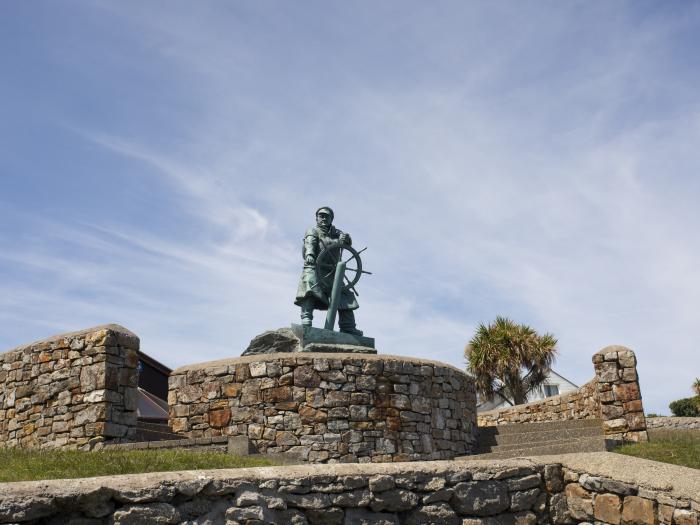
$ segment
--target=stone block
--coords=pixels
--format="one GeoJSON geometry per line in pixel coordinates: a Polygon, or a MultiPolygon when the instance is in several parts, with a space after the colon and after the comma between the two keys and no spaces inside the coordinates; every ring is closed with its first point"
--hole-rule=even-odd
{"type": "Polygon", "coordinates": [[[620,525],[621,517],[621,509],[622,507],[620,498],[616,495],[612,494],[598,494],[594,500],[594,515],[595,519],[612,525],[620,525]]]}
{"type": "Polygon", "coordinates": [[[305,365],[295,368],[293,374],[294,386],[301,386],[309,388],[315,388],[319,386],[321,382],[321,376],[310,366],[305,365]]]}
{"type": "Polygon", "coordinates": [[[177,509],[168,503],[149,503],[151,504],[127,505],[116,511],[113,516],[113,523],[116,525],[140,525],[144,523],[169,525],[178,523],[180,520],[180,515],[177,509]]]}
{"type": "Polygon", "coordinates": [[[290,401],[293,399],[293,392],[291,386],[279,386],[281,387],[272,388],[268,389],[263,392],[263,401],[270,403],[290,401]]]}
{"type": "Polygon", "coordinates": [[[594,516],[593,507],[593,498],[592,494],[576,483],[571,483],[566,486],[565,492],[569,513],[572,518],[579,520],[588,520],[594,516]]]}
{"type": "Polygon", "coordinates": [[[228,425],[231,419],[231,409],[216,409],[214,410],[210,410],[208,414],[209,425],[214,428],[222,428],[228,425]]]}
{"type": "Polygon", "coordinates": [[[400,512],[409,510],[415,507],[418,503],[419,499],[413,492],[403,489],[392,489],[372,494],[370,507],[373,511],[378,512],[386,511],[391,512],[400,512]]]}
{"type": "Polygon", "coordinates": [[[698,513],[691,510],[676,508],[673,513],[673,521],[674,525],[698,525],[698,513]]]}
{"type": "Polygon", "coordinates": [[[507,491],[506,484],[493,481],[476,481],[459,483],[454,488],[454,493],[450,501],[453,508],[461,515],[486,516],[501,513],[510,507],[510,499],[507,491]]]}
{"type": "Polygon", "coordinates": [[[618,370],[618,366],[616,362],[610,362],[606,361],[595,365],[595,368],[597,379],[600,383],[613,383],[619,380],[618,370]]]}
{"type": "Polygon", "coordinates": [[[623,503],[622,519],[621,521],[622,525],[656,525],[656,515],[653,501],[648,499],[643,498],[636,496],[625,496],[623,503]]]}
{"type": "Polygon", "coordinates": [[[641,399],[641,396],[638,385],[635,381],[630,383],[626,383],[618,384],[613,385],[613,390],[616,401],[627,402],[641,399]]]}
{"type": "Polygon", "coordinates": [[[255,447],[247,436],[230,436],[227,441],[227,453],[231,455],[242,456],[246,456],[257,452],[256,451],[255,447]]]}

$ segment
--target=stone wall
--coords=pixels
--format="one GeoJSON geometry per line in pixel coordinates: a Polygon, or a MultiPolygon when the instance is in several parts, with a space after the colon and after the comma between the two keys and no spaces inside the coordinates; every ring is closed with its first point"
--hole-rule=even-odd
{"type": "Polygon", "coordinates": [[[20,347],[0,355],[0,446],[40,447],[45,448],[91,448],[104,440],[128,440],[133,434],[136,424],[136,412],[138,373],[136,369],[139,338],[119,325],[105,325],[73,333],[61,335],[20,347]]]}
{"type": "Polygon", "coordinates": [[[594,379],[577,390],[569,393],[555,396],[529,403],[512,407],[481,412],[477,413],[478,425],[482,427],[518,423],[528,423],[569,420],[576,419],[598,419],[600,415],[600,406],[598,401],[595,381],[594,379]]]}
{"type": "Polygon", "coordinates": [[[622,441],[644,441],[648,439],[634,352],[622,346],[609,346],[594,354],[593,359],[595,378],[576,391],[522,405],[477,413],[478,426],[488,426],[523,423],[579,419],[602,419],[606,439],[622,441]]]}
{"type": "Polygon", "coordinates": [[[291,453],[311,462],[382,462],[448,458],[469,453],[475,443],[475,392],[472,380],[460,370],[438,362],[391,356],[292,353],[259,355],[182,367],[172,372],[169,385],[170,424],[173,430],[191,438],[242,435],[247,436],[261,453],[291,453]]]}
{"type": "Polygon", "coordinates": [[[606,438],[615,440],[630,441],[647,441],[646,420],[644,414],[641,393],[636,366],[636,357],[633,351],[623,346],[609,346],[596,353],[593,357],[597,394],[600,405],[600,412],[606,438]]]}
{"type": "Polygon", "coordinates": [[[670,429],[700,429],[700,417],[678,417],[659,416],[655,417],[646,417],[647,429],[665,428],[670,429]]]}
{"type": "Polygon", "coordinates": [[[698,525],[700,482],[690,469],[669,465],[649,469],[659,463],[607,453],[598,453],[529,460],[423,462],[392,464],[314,465],[249,469],[172,472],[82,479],[0,484],[0,523],[120,525],[147,523],[201,525],[228,524],[353,525],[362,524],[534,525],[539,524],[565,525],[589,523],[620,525],[698,525]],[[609,476],[611,464],[619,471],[619,476],[609,476]]]}

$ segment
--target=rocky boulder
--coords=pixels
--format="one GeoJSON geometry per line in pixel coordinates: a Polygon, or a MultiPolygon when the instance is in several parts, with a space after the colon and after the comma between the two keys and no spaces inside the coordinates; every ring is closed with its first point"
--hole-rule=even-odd
{"type": "Polygon", "coordinates": [[[250,355],[279,353],[300,352],[300,343],[299,339],[290,328],[281,328],[276,330],[267,331],[253,338],[247,348],[242,354],[244,356],[250,355]]]}

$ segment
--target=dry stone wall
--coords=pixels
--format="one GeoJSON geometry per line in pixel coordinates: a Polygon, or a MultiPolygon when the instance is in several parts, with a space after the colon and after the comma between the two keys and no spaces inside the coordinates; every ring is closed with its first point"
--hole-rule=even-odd
{"type": "Polygon", "coordinates": [[[576,391],[518,406],[478,413],[478,426],[484,426],[580,419],[602,419],[604,432],[607,439],[621,441],[646,441],[648,437],[646,432],[647,424],[644,414],[634,351],[622,346],[609,346],[596,353],[592,358],[596,377],[576,391]]]}
{"type": "Polygon", "coordinates": [[[383,462],[449,458],[470,453],[475,443],[475,390],[472,380],[458,369],[438,362],[398,357],[349,354],[296,354],[260,355],[183,367],[172,372],[169,383],[170,424],[173,430],[190,438],[247,435],[260,453],[293,453],[310,462],[383,462]]]}
{"type": "Polygon", "coordinates": [[[600,408],[597,396],[595,379],[575,391],[522,405],[495,410],[481,412],[477,413],[478,423],[480,427],[520,423],[528,423],[584,419],[598,419],[600,408]]]}
{"type": "Polygon", "coordinates": [[[137,369],[139,340],[133,333],[117,325],[105,325],[69,334],[65,334],[17,348],[0,355],[0,446],[11,446],[51,448],[91,448],[106,440],[126,441],[132,437],[136,426],[136,412],[138,373],[137,369]]]}
{"type": "Polygon", "coordinates": [[[623,346],[609,346],[594,354],[593,358],[597,395],[600,406],[601,417],[606,438],[615,440],[632,441],[647,441],[646,420],[644,415],[641,392],[636,367],[636,357],[633,351],[623,346]]]}
{"type": "MultiPolygon", "coordinates": [[[[541,458],[535,460],[420,462],[396,464],[315,465],[250,469],[159,473],[86,479],[0,484],[0,523],[120,525],[149,523],[195,525],[284,524],[296,525],[421,524],[474,525],[598,524],[603,525],[697,525],[700,508],[697,485],[685,468],[672,466],[660,476],[662,488],[655,482],[626,481],[604,475],[597,471],[582,470],[581,463],[608,463],[610,454],[587,454],[575,461],[541,458]]],[[[649,468],[647,461],[619,456],[627,462],[626,470],[638,471],[649,468]]]]}
{"type": "Polygon", "coordinates": [[[700,417],[679,417],[658,416],[654,417],[647,417],[646,420],[647,428],[650,429],[662,428],[669,429],[700,429],[700,417]]]}

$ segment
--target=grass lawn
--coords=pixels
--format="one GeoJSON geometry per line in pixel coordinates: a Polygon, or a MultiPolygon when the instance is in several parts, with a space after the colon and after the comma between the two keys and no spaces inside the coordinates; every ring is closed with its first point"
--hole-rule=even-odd
{"type": "Polygon", "coordinates": [[[649,433],[650,441],[646,443],[630,444],[614,449],[619,453],[693,468],[700,469],[700,430],[664,429],[651,429],[649,433]]]}
{"type": "Polygon", "coordinates": [[[269,459],[257,457],[242,457],[210,452],[198,452],[174,449],[166,450],[105,451],[95,452],[83,452],[79,451],[4,449],[0,449],[0,482],[72,478],[137,473],[185,470],[268,466],[277,464],[269,459]]]}

